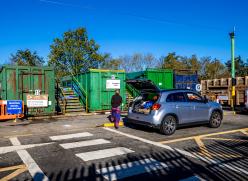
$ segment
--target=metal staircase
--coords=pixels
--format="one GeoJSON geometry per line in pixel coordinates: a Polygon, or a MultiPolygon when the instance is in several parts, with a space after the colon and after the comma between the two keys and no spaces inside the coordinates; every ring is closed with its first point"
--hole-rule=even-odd
{"type": "Polygon", "coordinates": [[[62,97],[61,95],[59,101],[59,103],[60,107],[62,112],[66,114],[67,113],[72,113],[85,112],[85,108],[80,101],[80,99],[76,92],[70,87],[63,87],[61,88],[60,88],[62,97]]]}

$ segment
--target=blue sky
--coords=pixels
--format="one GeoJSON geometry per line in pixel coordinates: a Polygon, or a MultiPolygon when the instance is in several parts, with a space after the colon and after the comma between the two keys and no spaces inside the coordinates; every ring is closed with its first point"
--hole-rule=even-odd
{"type": "Polygon", "coordinates": [[[52,43],[54,38],[62,36],[63,32],[80,27],[86,27],[90,37],[95,39],[97,43],[101,46],[100,50],[102,53],[109,52],[115,57],[126,54],[131,54],[136,52],[145,53],[152,53],[158,57],[165,55],[169,52],[175,52],[181,55],[189,56],[195,54],[200,57],[205,56],[209,56],[218,58],[224,61],[230,58],[230,43],[228,32],[232,31],[234,25],[236,28],[236,55],[241,55],[244,59],[248,59],[248,1],[244,0],[206,0],[204,1],[198,0],[108,0],[6,0],[0,2],[0,59],[1,63],[8,61],[10,54],[19,49],[24,49],[28,48],[37,52],[46,59],[49,52],[49,47],[52,43]]]}

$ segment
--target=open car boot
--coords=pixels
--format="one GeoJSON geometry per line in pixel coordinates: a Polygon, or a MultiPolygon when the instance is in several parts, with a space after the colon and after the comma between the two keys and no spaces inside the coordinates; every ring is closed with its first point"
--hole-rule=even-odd
{"type": "Polygon", "coordinates": [[[151,110],[154,103],[156,103],[159,97],[156,93],[145,93],[147,94],[142,94],[142,96],[139,96],[134,102],[133,108],[133,112],[135,112],[145,114],[149,114],[151,110]]]}

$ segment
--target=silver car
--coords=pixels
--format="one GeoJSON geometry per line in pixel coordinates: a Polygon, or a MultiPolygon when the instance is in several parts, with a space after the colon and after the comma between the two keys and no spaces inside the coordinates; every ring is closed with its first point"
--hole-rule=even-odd
{"type": "Polygon", "coordinates": [[[144,81],[130,80],[128,83],[132,85],[136,89],[140,90],[141,94],[137,97],[134,100],[129,106],[127,123],[132,123],[146,125],[160,129],[161,133],[166,135],[170,135],[174,133],[178,126],[199,123],[208,123],[210,127],[214,128],[218,128],[221,124],[223,117],[223,111],[221,105],[215,102],[211,102],[204,97],[200,96],[198,93],[187,89],[181,90],[177,89],[167,90],[159,90],[152,82],[148,81],[144,81]]]}

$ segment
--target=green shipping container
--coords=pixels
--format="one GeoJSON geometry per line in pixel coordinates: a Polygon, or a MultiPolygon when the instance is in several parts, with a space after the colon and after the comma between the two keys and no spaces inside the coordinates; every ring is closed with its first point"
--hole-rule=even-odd
{"type": "Polygon", "coordinates": [[[55,113],[55,82],[54,71],[52,68],[48,67],[23,66],[17,66],[5,65],[1,67],[0,74],[0,100],[23,100],[25,105],[25,109],[29,116],[40,115],[46,115],[55,113]],[[46,107],[34,108],[30,108],[26,109],[27,107],[27,94],[31,94],[31,95],[35,94],[35,90],[40,90],[40,95],[48,94],[48,106],[46,107]]]}
{"type": "Polygon", "coordinates": [[[120,86],[120,96],[121,94],[123,101],[122,108],[123,110],[126,103],[126,91],[125,86],[126,88],[125,77],[126,75],[124,70],[108,70],[94,69],[90,69],[89,72],[82,74],[76,75],[75,77],[87,94],[88,110],[89,112],[95,111],[110,110],[111,108],[111,98],[115,93],[115,89],[118,89],[118,86],[120,86]]]}
{"type": "Polygon", "coordinates": [[[173,89],[174,85],[173,80],[173,70],[169,69],[151,69],[149,68],[144,71],[136,72],[127,73],[126,75],[128,80],[133,79],[143,79],[150,80],[155,84],[161,89],[173,89]]]}

